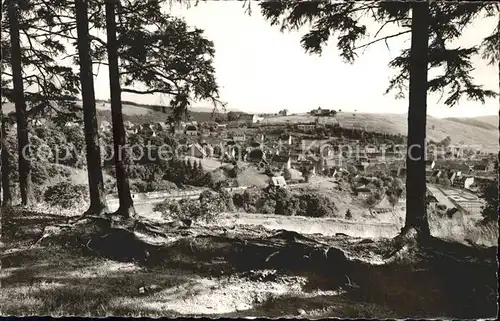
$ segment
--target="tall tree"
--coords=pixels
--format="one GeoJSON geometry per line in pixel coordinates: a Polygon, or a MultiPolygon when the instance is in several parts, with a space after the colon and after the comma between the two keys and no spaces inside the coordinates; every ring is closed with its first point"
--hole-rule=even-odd
{"type": "Polygon", "coordinates": [[[105,194],[103,178],[101,166],[101,160],[96,112],[96,104],[93,75],[93,67],[91,57],[89,33],[88,0],[75,0],[75,10],[77,25],[77,32],[78,36],[77,45],[80,70],[80,77],[82,93],[85,139],[90,201],[90,206],[85,214],[100,214],[107,210],[105,198],[105,194]]]}
{"type": "Polygon", "coordinates": [[[426,127],[428,55],[428,50],[430,19],[429,3],[425,2],[413,2],[412,9],[410,63],[409,92],[408,127],[408,139],[407,141],[408,151],[406,159],[407,173],[406,179],[407,195],[411,196],[407,198],[406,205],[407,211],[406,216],[405,229],[416,228],[419,236],[424,237],[430,236],[430,231],[427,217],[426,202],[425,203],[426,191],[425,154],[426,138],[426,127]]]}
{"type": "Polygon", "coordinates": [[[26,111],[26,103],[24,97],[24,88],[22,72],[20,36],[18,1],[11,1],[6,4],[8,12],[11,52],[11,63],[13,83],[13,94],[14,98],[17,124],[18,147],[19,181],[22,205],[27,205],[31,204],[33,197],[30,162],[30,148],[29,144],[26,111]]]}
{"type": "MultiPolygon", "coordinates": [[[[2,11],[1,46],[1,88],[2,102],[15,102],[17,98],[14,86],[14,71],[12,67],[17,59],[21,60],[23,91],[26,121],[41,116],[49,117],[55,114],[73,115],[77,108],[75,102],[79,84],[77,76],[70,66],[66,66],[56,59],[59,55],[66,53],[66,49],[60,36],[60,31],[72,26],[72,22],[62,22],[67,16],[58,12],[57,6],[62,4],[61,1],[56,2],[34,1],[15,1],[17,7],[17,26],[19,30],[19,36],[20,56],[12,45],[12,36],[9,15],[9,3],[13,3],[14,1],[3,1],[2,11]]],[[[15,119],[16,113],[4,114],[6,122],[10,124],[15,119]]],[[[6,147],[2,150],[4,159],[10,158],[9,151],[6,147]]],[[[8,179],[6,174],[4,182],[8,179]]],[[[16,78],[16,84],[20,80],[16,78]]]]}
{"type": "MultiPolygon", "coordinates": [[[[0,174],[1,180],[2,200],[1,207],[8,207],[12,205],[12,196],[10,186],[10,179],[9,181],[10,173],[10,157],[8,148],[6,143],[7,137],[7,123],[8,119],[4,115],[2,110],[0,110],[1,124],[0,140],[1,156],[1,170],[0,174]]],[[[3,109],[3,103],[1,108],[3,109]]]]}
{"type": "Polygon", "coordinates": [[[400,73],[391,80],[387,91],[396,90],[398,98],[404,98],[406,82],[410,81],[408,153],[418,160],[409,160],[407,165],[409,174],[407,180],[408,200],[406,224],[403,233],[414,227],[422,239],[429,235],[427,217],[425,209],[425,170],[423,157],[425,145],[426,96],[428,91],[442,91],[449,88],[449,95],[444,104],[454,106],[462,96],[484,102],[486,97],[493,97],[495,93],[474,84],[470,72],[472,68],[470,61],[471,56],[479,51],[477,47],[448,49],[446,43],[459,37],[463,28],[477,18],[479,13],[491,4],[481,3],[444,3],[432,2],[424,4],[407,2],[343,2],[335,3],[328,1],[274,1],[260,3],[263,15],[274,25],[280,24],[282,29],[294,30],[308,23],[312,28],[301,40],[302,46],[310,53],[321,53],[324,45],[332,36],[337,35],[337,46],[342,57],[349,62],[353,62],[358,50],[379,42],[384,41],[410,33],[417,38],[412,39],[412,48],[405,50],[397,57],[390,62],[390,66],[400,68],[400,73]],[[367,34],[367,27],[360,21],[367,21],[360,18],[367,18],[382,25],[374,35],[374,40],[358,46],[357,42],[367,34]],[[388,25],[397,25],[402,31],[378,38],[379,33],[388,25]],[[444,73],[430,80],[426,80],[428,67],[444,69],[444,73]],[[423,55],[427,51],[429,62],[423,55]],[[412,144],[418,145],[415,149],[412,144]]]}
{"type": "Polygon", "coordinates": [[[114,148],[115,170],[119,200],[119,207],[117,211],[119,215],[127,218],[135,215],[135,211],[132,200],[125,161],[127,157],[126,144],[126,136],[123,121],[120,78],[118,55],[117,27],[115,14],[116,6],[116,1],[112,0],[106,2],[105,9],[106,15],[107,47],[109,71],[109,77],[111,101],[112,125],[114,148]]]}

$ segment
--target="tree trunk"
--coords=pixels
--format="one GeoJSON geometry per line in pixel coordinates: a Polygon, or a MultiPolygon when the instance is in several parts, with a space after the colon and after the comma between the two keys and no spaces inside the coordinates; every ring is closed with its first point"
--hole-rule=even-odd
{"type": "Polygon", "coordinates": [[[18,145],[18,151],[19,155],[18,159],[19,167],[19,181],[21,197],[21,204],[25,206],[31,204],[33,200],[33,195],[31,178],[30,157],[30,148],[28,136],[26,110],[26,103],[24,99],[24,91],[22,74],[21,55],[18,14],[16,1],[13,1],[8,4],[8,10],[11,44],[11,60],[14,95],[14,99],[17,125],[18,145]]]}
{"type": "Polygon", "coordinates": [[[430,236],[425,200],[426,196],[425,150],[426,130],[426,124],[428,60],[429,20],[430,20],[429,5],[427,2],[414,2],[412,10],[412,35],[410,57],[409,105],[408,118],[408,150],[406,162],[407,166],[407,176],[406,180],[407,196],[407,209],[405,225],[403,232],[413,228],[416,230],[419,240],[430,236]]]}
{"type": "Polygon", "coordinates": [[[1,132],[0,136],[1,136],[0,142],[1,154],[1,173],[0,171],[1,178],[2,200],[2,207],[10,207],[12,204],[12,197],[10,187],[10,183],[9,179],[10,173],[10,165],[9,163],[10,159],[9,154],[6,143],[6,136],[7,132],[6,127],[6,121],[7,121],[4,117],[3,112],[1,115],[2,119],[1,120],[1,132]]]}
{"type": "Polygon", "coordinates": [[[90,206],[84,215],[90,214],[95,215],[99,215],[107,211],[103,179],[99,141],[97,119],[92,63],[90,55],[90,45],[88,25],[88,7],[87,0],[76,0],[75,5],[76,10],[77,30],[78,38],[77,42],[80,68],[80,78],[82,89],[82,95],[84,119],[84,127],[86,147],[87,168],[88,174],[90,202],[90,206]]]}
{"type": "Polygon", "coordinates": [[[112,123],[115,163],[115,168],[119,201],[119,208],[116,213],[121,216],[127,218],[135,215],[135,211],[131,195],[126,164],[127,157],[126,144],[126,135],[123,122],[121,94],[118,57],[117,27],[115,17],[116,1],[107,1],[105,6],[106,16],[107,42],[109,73],[111,103],[112,123]]]}

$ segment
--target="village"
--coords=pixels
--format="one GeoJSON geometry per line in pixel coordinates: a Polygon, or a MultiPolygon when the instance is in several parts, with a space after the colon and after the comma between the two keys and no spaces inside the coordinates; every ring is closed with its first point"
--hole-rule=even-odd
{"type": "MultiPolygon", "coordinates": [[[[263,188],[269,185],[284,187],[308,183],[312,180],[326,180],[342,193],[348,192],[372,215],[394,212],[404,213],[406,202],[405,191],[393,193],[396,200],[392,200],[388,188],[397,179],[399,186],[404,186],[406,175],[403,138],[380,133],[366,132],[361,128],[351,128],[343,129],[337,125],[321,123],[267,124],[265,119],[272,115],[239,114],[237,120],[227,121],[183,121],[172,125],[167,121],[152,122],[137,124],[127,121],[125,125],[128,136],[139,135],[153,138],[161,133],[169,135],[179,142],[182,148],[178,149],[181,157],[201,162],[205,169],[214,170],[237,166],[241,171],[236,176],[247,176],[254,179],[229,179],[225,187],[244,187],[255,186],[263,188]]],[[[430,210],[444,209],[449,217],[460,215],[479,215],[484,202],[479,196],[480,186],[492,180],[498,165],[495,156],[467,146],[450,145],[446,146],[433,145],[428,147],[426,166],[428,201],[430,210]]],[[[309,113],[319,117],[335,118],[336,110],[320,109],[309,113]]],[[[111,124],[103,119],[100,124],[100,131],[105,134],[111,132],[111,124]]],[[[286,116],[286,111],[280,111],[279,116],[286,116]]]]}

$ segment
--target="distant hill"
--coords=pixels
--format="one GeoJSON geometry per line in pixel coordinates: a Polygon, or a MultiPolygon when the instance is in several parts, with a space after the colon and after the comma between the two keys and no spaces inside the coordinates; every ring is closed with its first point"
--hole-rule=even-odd
{"type": "MultiPolygon", "coordinates": [[[[462,142],[469,145],[481,145],[484,151],[493,152],[499,152],[499,142],[498,115],[469,118],[436,118],[431,116],[427,116],[427,135],[430,140],[441,141],[447,136],[451,137],[453,143],[458,144],[462,142]]],[[[407,135],[407,114],[389,114],[338,112],[336,117],[320,117],[320,122],[329,123],[338,123],[343,127],[350,127],[363,128],[367,131],[407,135]]],[[[142,106],[135,104],[123,104],[123,110],[126,120],[134,121],[135,116],[146,116],[141,118],[148,121],[167,120],[169,110],[166,114],[156,110],[156,106],[142,106]]],[[[305,114],[301,115],[280,116],[265,118],[263,124],[309,123],[315,123],[316,117],[305,114]]],[[[199,121],[213,120],[212,111],[208,107],[200,109],[193,108],[191,112],[192,119],[199,121]]],[[[103,106],[102,102],[97,105],[101,115],[106,114],[110,111],[109,105],[103,106]]],[[[9,112],[14,110],[13,104],[4,104],[4,112],[9,112]]]]}
{"type": "MultiPolygon", "coordinates": [[[[499,148],[499,139],[498,116],[484,116],[472,118],[436,118],[428,115],[427,120],[427,137],[432,140],[436,141],[440,141],[450,135],[453,143],[459,144],[461,142],[470,145],[482,145],[483,151],[494,152],[498,152],[499,148]]],[[[319,120],[324,123],[337,123],[342,127],[348,127],[363,128],[367,131],[378,132],[382,132],[392,134],[407,134],[407,114],[387,114],[365,113],[338,112],[336,117],[320,117],[319,120]]],[[[305,115],[296,115],[266,118],[263,122],[268,124],[289,123],[306,122],[315,123],[316,117],[304,114],[305,115]]]]}

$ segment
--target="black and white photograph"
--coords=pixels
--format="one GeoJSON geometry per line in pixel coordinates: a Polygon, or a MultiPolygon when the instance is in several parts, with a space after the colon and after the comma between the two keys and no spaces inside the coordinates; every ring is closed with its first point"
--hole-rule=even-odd
{"type": "Polygon", "coordinates": [[[1,0],[0,316],[197,318],[378,319],[498,319],[498,278],[500,115],[500,4],[495,1],[159,0],[1,0]]]}

